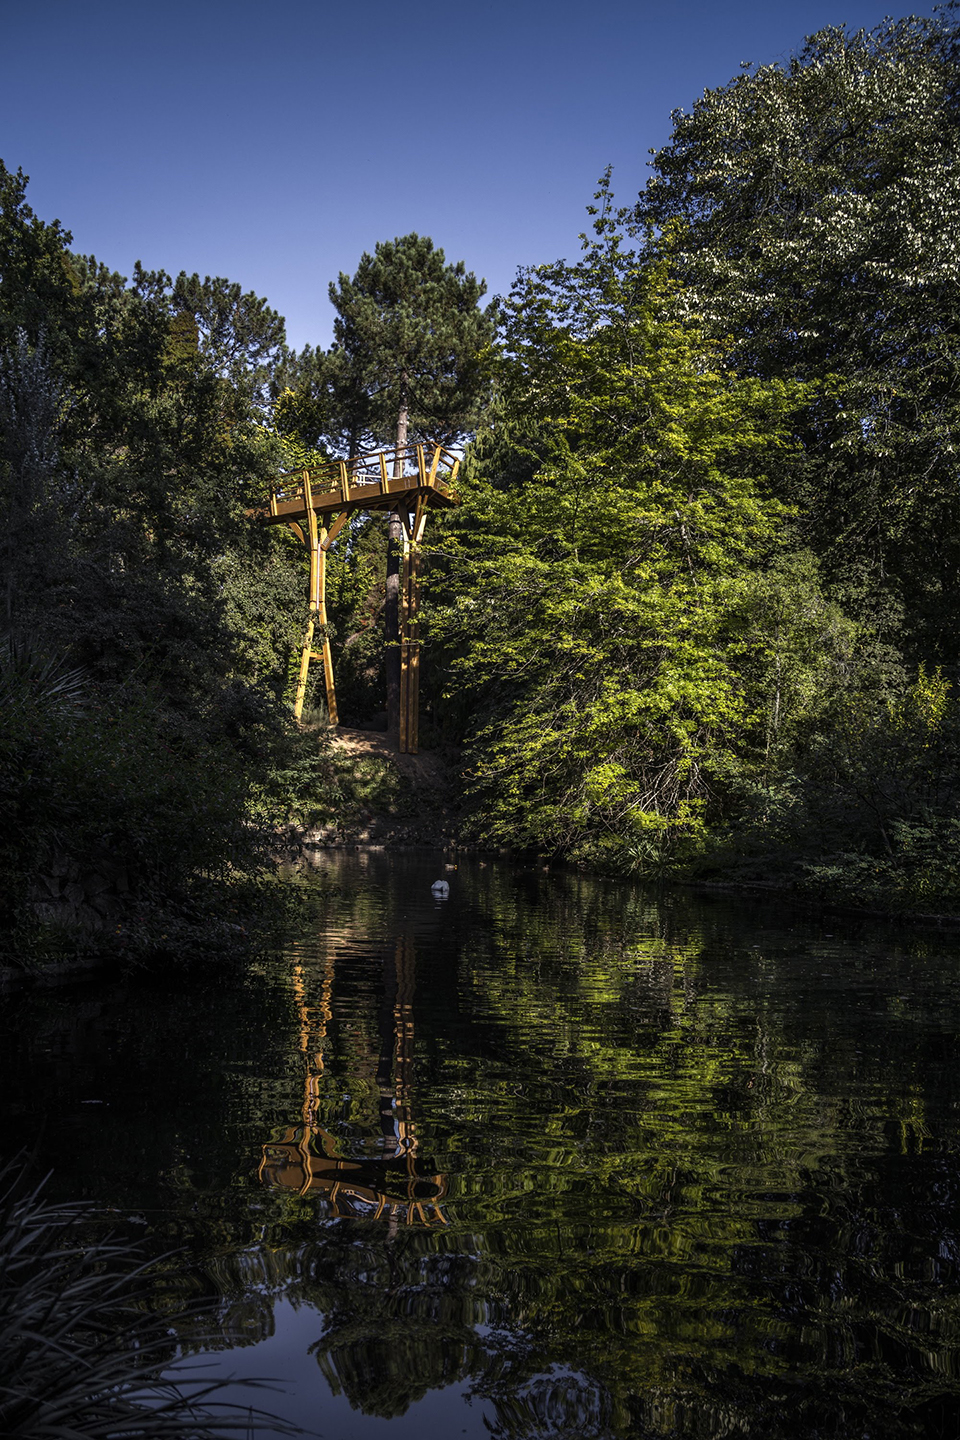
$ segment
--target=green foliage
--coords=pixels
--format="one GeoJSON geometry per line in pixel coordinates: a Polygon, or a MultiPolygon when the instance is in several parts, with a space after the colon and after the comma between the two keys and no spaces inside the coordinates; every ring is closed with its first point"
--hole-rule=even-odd
{"type": "Polygon", "coordinates": [[[350,396],[346,427],[384,444],[394,443],[399,415],[409,416],[410,435],[449,443],[471,428],[486,381],[481,356],[493,337],[492,312],[477,308],[486,288],[460,261],[450,265],[429,238],[412,234],[377,245],[373,256],[365,252],[352,279],[343,272],[328,293],[338,316],[334,323],[335,346],[329,357],[340,391],[350,396]]]}
{"type": "Polygon", "coordinates": [[[169,289],[168,303],[180,334],[189,342],[192,338],[197,354],[216,374],[230,382],[234,392],[264,405],[275,366],[285,346],[285,330],[283,318],[252,292],[243,293],[240,286],[221,277],[200,279],[198,275],[188,276],[182,271],[173,283],[165,276],[149,275],[138,266],[135,273],[135,285],[156,295],[161,283],[165,292],[169,289]]]}
{"type": "Polygon", "coordinates": [[[294,741],[284,738],[252,787],[249,812],[253,821],[275,830],[291,824],[307,829],[348,826],[371,817],[374,813],[398,816],[412,813],[416,798],[410,783],[389,760],[376,756],[355,757],[332,746],[324,732],[305,730],[294,741]]]}
{"type": "Polygon", "coordinates": [[[768,472],[784,448],[787,419],[804,394],[800,384],[743,379],[721,368],[718,348],[666,314],[674,289],[664,264],[646,264],[630,246],[634,232],[603,182],[593,232],[580,263],[540,267],[521,276],[505,310],[499,418],[506,417],[507,438],[480,433],[468,469],[463,510],[448,524],[441,548],[454,556],[454,598],[434,616],[433,635],[469,641],[452,663],[458,687],[468,687],[474,704],[472,783],[476,833],[498,843],[551,848],[583,861],[651,870],[674,864],[699,844],[715,793],[714,777],[724,754],[759,726],[763,697],[749,677],[763,662],[764,644],[743,620],[755,578],[777,555],[788,514],[767,496],[768,472]],[[504,466],[505,446],[517,456],[504,466]]]}
{"type": "Polygon", "coordinates": [[[399,416],[403,413],[411,437],[451,442],[473,427],[488,385],[487,353],[494,334],[492,307],[478,307],[486,288],[460,261],[450,265],[429,238],[414,234],[378,244],[373,255],[364,252],[353,278],[341,273],[329,296],[336,311],[334,346],[327,352],[307,346],[298,354],[286,353],[277,369],[273,385],[275,425],[284,437],[309,449],[355,455],[363,446],[392,445],[396,440],[399,416]]]}
{"type": "Polygon", "coordinates": [[[33,647],[10,641],[0,666],[0,814],[4,839],[0,847],[0,895],[13,958],[29,946],[35,914],[48,914],[55,925],[75,916],[82,928],[94,928],[113,949],[141,948],[151,928],[169,932],[175,916],[197,918],[197,885],[200,877],[225,876],[233,867],[254,868],[258,862],[253,834],[242,824],[247,786],[235,745],[204,730],[196,718],[179,717],[147,690],[93,689],[87,676],[33,647]]]}
{"type": "Polygon", "coordinates": [[[823,896],[886,912],[950,913],[955,916],[960,910],[960,821],[954,815],[931,815],[920,821],[889,819],[886,828],[889,853],[867,854],[860,851],[842,852],[803,862],[801,887],[823,896]]]}
{"type": "MultiPolygon", "coordinates": [[[[349,529],[327,557],[327,602],[341,722],[348,726],[369,722],[385,711],[384,653],[385,649],[383,622],[387,537],[382,515],[354,516],[349,529]]],[[[318,689],[323,688],[318,676],[318,689]]]]}
{"type": "Polygon", "coordinates": [[[929,675],[922,667],[914,684],[894,700],[866,692],[842,692],[792,754],[792,769],[782,766],[776,786],[755,788],[739,816],[739,833],[733,842],[748,866],[757,856],[802,887],[885,908],[940,910],[957,905],[958,813],[960,791],[960,706],[939,670],[929,675]]]}
{"type": "Polygon", "coordinates": [[[856,652],[862,636],[837,605],[824,597],[817,560],[808,552],[786,550],[766,568],[746,575],[739,610],[740,642],[735,648],[746,681],[755,699],[755,722],[739,751],[745,762],[739,773],[749,768],[757,785],[768,787],[790,762],[797,746],[864,671],[856,652]]]}
{"type": "Polygon", "coordinates": [[[301,352],[285,352],[277,368],[272,388],[274,426],[292,451],[293,467],[304,464],[310,454],[326,455],[330,452],[349,456],[357,453],[364,438],[366,405],[364,394],[353,386],[343,357],[336,351],[327,352],[307,345],[301,352]]]}
{"type": "Polygon", "coordinates": [[[960,629],[954,317],[958,309],[956,28],[947,10],[931,20],[887,21],[872,34],[821,31],[790,62],[751,69],[676,117],[674,134],[636,208],[617,211],[605,178],[581,261],[525,271],[504,307],[497,393],[467,463],[464,512],[448,522],[441,545],[450,578],[436,585],[433,630],[451,677],[447,701],[472,746],[473,833],[500,843],[550,849],[593,866],[765,876],[903,906],[952,905],[959,740],[951,694],[925,677],[932,665],[955,666],[960,629]]]}
{"type": "Polygon", "coordinates": [[[872,33],[822,29],[786,62],[747,68],[725,87],[707,92],[688,113],[676,112],[672,141],[658,152],[637,209],[656,249],[666,241],[682,285],[682,302],[726,348],[740,374],[820,381],[795,419],[805,458],[778,476],[778,494],[799,507],[798,529],[823,559],[835,590],[892,644],[906,644],[911,658],[956,663],[960,612],[956,435],[958,422],[956,332],[960,307],[957,27],[951,6],[932,17],[885,21],[872,33]]]}
{"type": "Polygon", "coordinates": [[[63,889],[83,889],[84,878],[123,869],[123,895],[112,892],[110,917],[78,901],[85,923],[124,936],[155,926],[159,938],[209,907],[197,900],[200,881],[260,866],[247,811],[251,774],[293,742],[278,708],[291,649],[300,637],[304,609],[302,555],[291,536],[251,525],[247,512],[282,461],[282,441],[261,420],[264,392],[283,343],[283,322],[260,300],[228,282],[137,270],[131,283],[67,249],[69,234],[35,219],[24,201],[25,180],[0,169],[0,540],[5,628],[12,638],[0,664],[6,706],[0,727],[0,800],[5,816],[1,902],[19,955],[31,951],[30,918],[51,909],[44,885],[61,886],[52,909],[67,914],[63,889]],[[84,681],[66,721],[56,685],[70,671],[84,681]]]}

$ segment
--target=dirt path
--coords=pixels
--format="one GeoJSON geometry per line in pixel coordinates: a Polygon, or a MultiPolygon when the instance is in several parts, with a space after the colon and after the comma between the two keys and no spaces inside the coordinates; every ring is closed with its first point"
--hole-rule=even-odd
{"type": "Polygon", "coordinates": [[[404,780],[406,794],[396,808],[391,802],[386,811],[378,810],[375,800],[362,804],[358,812],[344,817],[337,823],[299,831],[291,838],[294,848],[363,845],[389,846],[428,845],[441,848],[455,843],[458,829],[460,788],[460,752],[450,744],[413,755],[398,753],[395,736],[380,732],[340,727],[328,736],[334,752],[351,764],[369,758],[387,762],[404,780]]]}
{"type": "Polygon", "coordinates": [[[396,738],[387,733],[338,727],[333,733],[332,739],[335,747],[351,755],[367,755],[389,760],[407,779],[428,791],[445,791],[455,783],[458,756],[450,747],[442,751],[432,750],[422,751],[415,755],[398,753],[396,738]]]}

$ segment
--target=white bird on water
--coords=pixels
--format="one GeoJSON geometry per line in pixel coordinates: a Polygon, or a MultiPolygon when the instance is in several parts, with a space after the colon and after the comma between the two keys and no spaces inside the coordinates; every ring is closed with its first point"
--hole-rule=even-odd
{"type": "Polygon", "coordinates": [[[449,884],[446,880],[438,879],[432,884],[431,889],[433,895],[437,898],[446,898],[449,896],[450,888],[449,884]]]}

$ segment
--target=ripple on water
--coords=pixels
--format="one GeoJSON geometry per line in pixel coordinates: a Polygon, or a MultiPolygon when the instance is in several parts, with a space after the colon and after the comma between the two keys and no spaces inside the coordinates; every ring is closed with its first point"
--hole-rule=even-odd
{"type": "Polygon", "coordinates": [[[538,1437],[908,1435],[948,1433],[960,1388],[958,985],[956,944],[832,920],[830,932],[771,906],[648,894],[633,886],[465,860],[449,877],[450,897],[436,902],[437,856],[323,856],[309,881],[316,902],[303,929],[238,983],[141,977],[91,993],[15,997],[0,1017],[0,1079],[9,1144],[35,1143],[63,1193],[88,1195],[115,1217],[136,1214],[157,1251],[185,1242],[192,1266],[175,1284],[203,1298],[216,1342],[169,1304],[178,1343],[236,1374],[284,1374],[283,1411],[343,1440],[425,1433],[538,1437]]]}

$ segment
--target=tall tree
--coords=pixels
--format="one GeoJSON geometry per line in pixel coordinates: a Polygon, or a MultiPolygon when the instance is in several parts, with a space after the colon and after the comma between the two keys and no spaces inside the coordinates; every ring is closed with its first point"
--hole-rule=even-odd
{"type": "MultiPolygon", "coordinates": [[[[492,307],[478,307],[487,287],[459,262],[450,265],[431,239],[414,234],[378,244],[372,256],[365,252],[352,279],[342,272],[328,293],[338,315],[334,324],[335,343],[327,363],[328,382],[345,428],[355,442],[366,437],[380,444],[394,443],[399,451],[413,437],[450,443],[472,430],[487,381],[482,356],[494,333],[492,307]]],[[[400,519],[396,513],[390,514],[385,611],[388,729],[398,729],[400,682],[399,619],[400,519]]]]}
{"type": "Polygon", "coordinates": [[[328,292],[336,312],[333,354],[341,369],[341,385],[365,402],[358,419],[366,435],[379,443],[405,444],[410,435],[449,443],[473,428],[485,384],[480,355],[493,337],[492,307],[478,308],[487,287],[459,262],[447,265],[443,251],[416,233],[377,245],[373,256],[365,252],[352,279],[342,272],[328,292]]]}
{"type": "Polygon", "coordinates": [[[799,504],[804,536],[819,551],[838,591],[896,640],[905,630],[908,654],[960,661],[960,501],[955,438],[960,419],[960,246],[960,97],[957,26],[949,5],[933,18],[886,21],[871,33],[823,29],[787,62],[751,68],[676,116],[672,141],[657,153],[636,213],[654,236],[667,234],[686,302],[715,337],[723,338],[739,372],[820,382],[797,417],[804,462],[781,472],[784,497],[799,504]]]}
{"type": "Polygon", "coordinates": [[[205,362],[232,385],[239,394],[259,405],[265,403],[268,385],[285,344],[284,319],[253,292],[242,293],[241,286],[221,277],[200,279],[197,274],[189,276],[182,271],[173,283],[168,302],[175,316],[188,318],[195,328],[197,349],[205,362]]]}
{"type": "Polygon", "coordinates": [[[815,576],[784,568],[777,579],[790,645],[756,622],[758,577],[776,568],[789,513],[769,496],[769,480],[784,456],[792,409],[804,399],[802,385],[738,377],[723,368],[719,347],[668,314],[677,297],[665,264],[650,264],[634,251],[635,237],[604,186],[593,238],[578,263],[543,266],[521,274],[505,309],[500,415],[492,437],[482,430],[469,456],[469,484],[463,509],[446,522],[445,553],[460,553],[448,607],[434,622],[449,638],[458,690],[470,706],[471,786],[479,827],[488,840],[553,849],[586,862],[652,869],[696,840],[717,797],[728,756],[754,754],[766,745],[772,683],[779,685],[775,745],[795,721],[796,671],[829,662],[837,643],[835,618],[817,601],[815,576]],[[790,648],[791,694],[775,675],[790,648]]]}
{"type": "Polygon", "coordinates": [[[184,896],[201,869],[212,873],[241,832],[251,791],[240,756],[264,758],[279,730],[274,700],[285,681],[293,599],[300,591],[296,553],[247,519],[245,511],[277,464],[276,442],[258,414],[257,391],[282,335],[282,322],[261,301],[224,281],[195,283],[137,269],[133,286],[91,258],[71,254],[69,233],[34,216],[25,201],[26,178],[0,166],[0,703],[0,905],[7,923],[36,920],[32,890],[44,864],[96,869],[110,850],[124,857],[129,885],[121,907],[184,896]]]}

